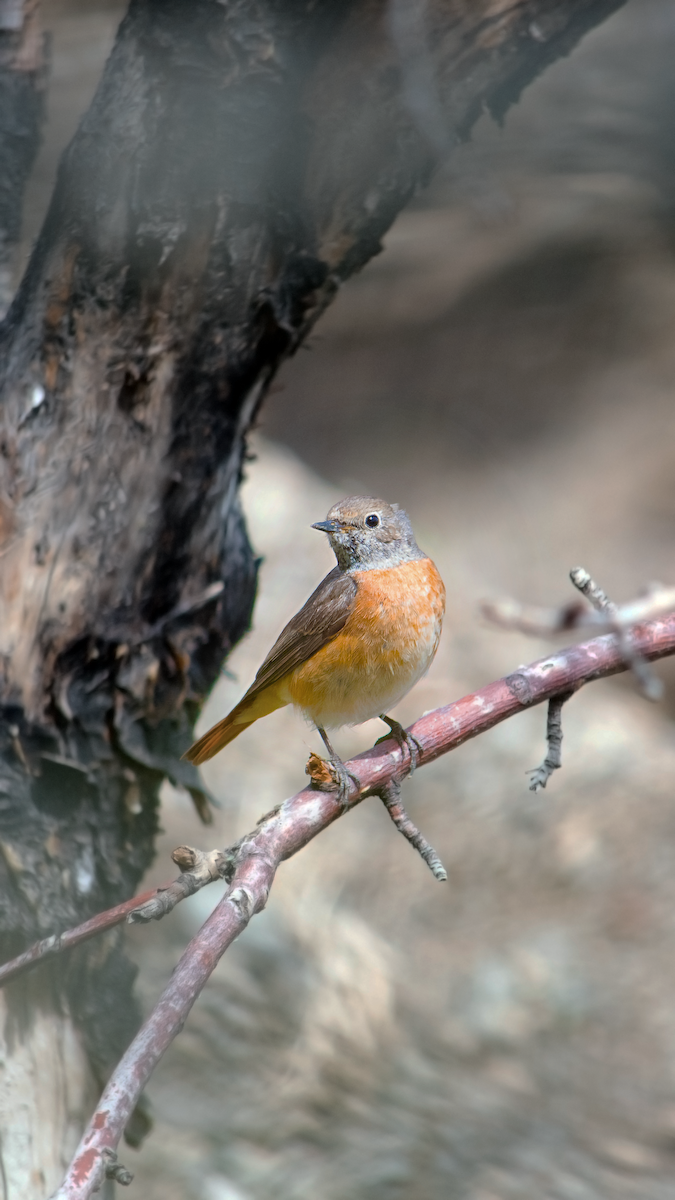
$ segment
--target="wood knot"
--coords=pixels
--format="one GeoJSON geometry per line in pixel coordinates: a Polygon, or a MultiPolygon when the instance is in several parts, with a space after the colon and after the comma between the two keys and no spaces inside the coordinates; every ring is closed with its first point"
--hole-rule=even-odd
{"type": "Polygon", "coordinates": [[[506,683],[511,693],[518,702],[524,705],[530,704],[533,698],[533,693],[531,685],[527,677],[517,672],[506,678],[506,683]]]}

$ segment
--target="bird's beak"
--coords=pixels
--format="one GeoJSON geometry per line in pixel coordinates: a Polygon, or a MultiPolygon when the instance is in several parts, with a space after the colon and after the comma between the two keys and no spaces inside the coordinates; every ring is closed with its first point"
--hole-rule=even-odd
{"type": "Polygon", "coordinates": [[[313,523],[311,527],[320,531],[327,533],[333,533],[338,532],[341,528],[340,523],[334,520],[328,521],[329,520],[313,523]]]}

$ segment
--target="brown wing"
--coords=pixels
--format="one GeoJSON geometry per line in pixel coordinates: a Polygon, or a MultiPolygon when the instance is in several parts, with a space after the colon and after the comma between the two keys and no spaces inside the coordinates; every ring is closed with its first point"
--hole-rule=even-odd
{"type": "Polygon", "coordinates": [[[336,567],[326,576],[299,611],[288,623],[271,649],[257,673],[254,682],[242,699],[242,703],[269,686],[275,683],[306,661],[324,645],[337,635],[346,623],[352,609],[357,586],[353,578],[336,567]]]}
{"type": "MultiPolygon", "coordinates": [[[[252,685],[232,711],[192,745],[182,757],[198,765],[210,758],[237,736],[262,713],[258,712],[247,721],[247,710],[255,706],[256,697],[304,662],[341,631],[350,614],[357,588],[355,581],[336,567],[322,582],[303,607],[286,626],[260,668],[252,685]]],[[[265,711],[272,711],[284,702],[272,697],[272,703],[265,711]]]]}

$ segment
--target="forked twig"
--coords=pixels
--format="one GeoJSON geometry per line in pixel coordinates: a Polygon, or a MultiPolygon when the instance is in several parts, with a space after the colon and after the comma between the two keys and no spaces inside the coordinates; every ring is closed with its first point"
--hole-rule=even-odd
{"type": "Polygon", "coordinates": [[[172,911],[179,902],[194,894],[204,886],[219,879],[230,879],[233,874],[238,844],[225,850],[216,850],[205,852],[186,846],[180,846],[173,851],[171,857],[181,871],[181,875],[169,885],[164,887],[127,913],[126,919],[129,924],[144,923],[160,919],[172,911]]]}
{"type": "MultiPolygon", "coordinates": [[[[529,634],[539,636],[588,627],[605,629],[615,635],[624,664],[635,675],[643,695],[650,700],[659,700],[663,693],[663,686],[636,645],[633,633],[635,626],[649,619],[675,611],[675,589],[653,584],[645,596],[620,608],[613,602],[583,567],[570,570],[570,580],[592,607],[574,602],[552,609],[540,608],[510,599],[482,603],[482,613],[493,623],[529,634]]],[[[531,772],[529,787],[534,792],[545,787],[553,772],[561,767],[562,724],[561,713],[563,705],[573,692],[553,696],[549,702],[546,736],[547,752],[543,762],[531,772]]]]}
{"type": "MultiPolygon", "coordinates": [[[[644,696],[653,701],[661,699],[663,692],[663,684],[649,667],[646,661],[634,646],[630,625],[622,615],[621,611],[610,599],[584,568],[579,567],[572,570],[569,575],[573,583],[589,600],[596,611],[606,616],[612,630],[617,636],[624,660],[635,676],[644,696]]],[[[666,596],[661,596],[661,603],[665,602],[666,596]]],[[[675,608],[673,603],[670,608],[675,608]]]]}

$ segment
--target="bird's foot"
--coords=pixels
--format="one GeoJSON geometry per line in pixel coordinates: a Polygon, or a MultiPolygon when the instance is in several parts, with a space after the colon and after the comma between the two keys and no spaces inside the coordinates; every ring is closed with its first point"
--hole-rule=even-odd
{"type": "Polygon", "coordinates": [[[410,774],[412,775],[418,764],[418,756],[423,753],[423,748],[416,738],[411,734],[396,720],[381,713],[380,718],[389,726],[390,732],[377,740],[376,745],[386,741],[393,736],[402,752],[406,746],[410,756],[410,774]]]}
{"type": "Polygon", "coordinates": [[[329,767],[334,780],[337,785],[337,797],[342,807],[346,810],[349,806],[352,784],[356,786],[358,792],[360,792],[361,784],[357,776],[348,771],[345,765],[339,757],[336,755],[328,760],[329,767]]]}
{"type": "Polygon", "coordinates": [[[348,771],[345,765],[337,755],[324,759],[312,752],[306,767],[306,772],[311,778],[314,785],[325,791],[337,791],[337,797],[343,809],[348,809],[353,783],[360,792],[361,786],[360,779],[348,771]]]}

